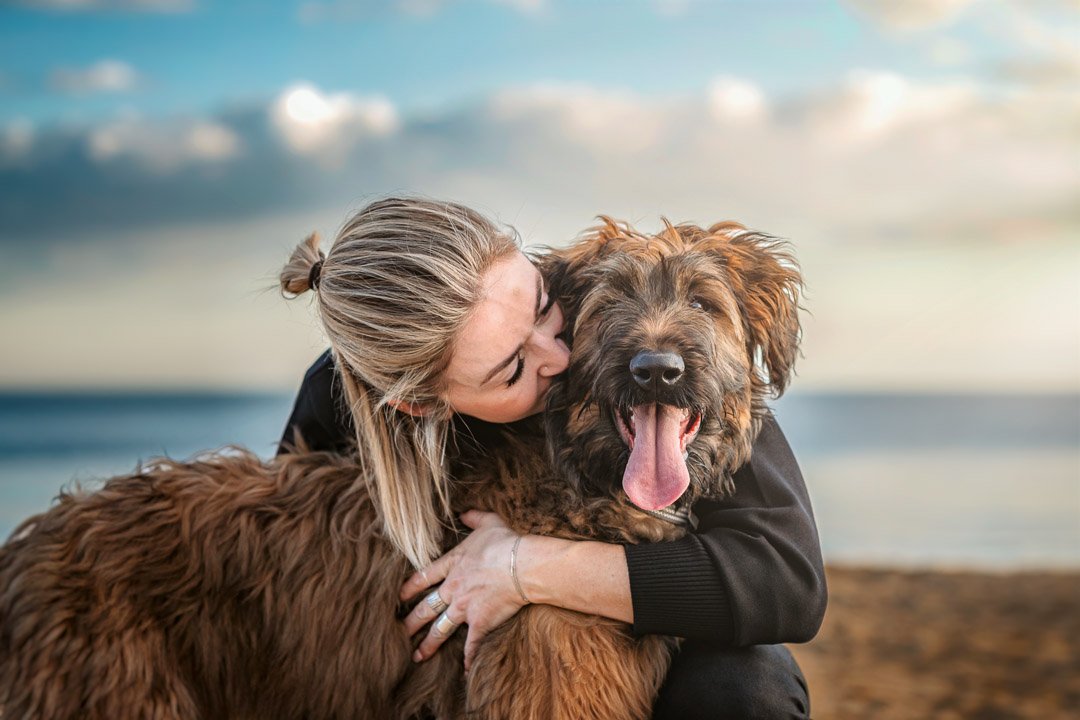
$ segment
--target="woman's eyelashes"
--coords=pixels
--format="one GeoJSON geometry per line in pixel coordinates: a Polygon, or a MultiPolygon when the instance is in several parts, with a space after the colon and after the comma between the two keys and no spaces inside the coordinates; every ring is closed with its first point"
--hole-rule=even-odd
{"type": "Polygon", "coordinates": [[[512,387],[523,375],[525,364],[523,355],[519,355],[516,368],[513,374],[506,384],[507,387],[512,387]]]}
{"type": "MultiPolygon", "coordinates": [[[[517,364],[514,372],[506,383],[506,387],[511,387],[520,380],[524,372],[525,366],[524,354],[518,355],[517,364]]],[[[549,294],[546,302],[541,309],[539,317],[542,320],[547,318],[555,304],[556,300],[554,294],[549,294]]]]}

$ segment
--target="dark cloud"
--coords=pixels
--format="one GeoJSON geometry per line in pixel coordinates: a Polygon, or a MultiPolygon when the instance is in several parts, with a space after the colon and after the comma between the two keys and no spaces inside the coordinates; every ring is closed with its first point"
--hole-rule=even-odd
{"type": "Polygon", "coordinates": [[[254,217],[261,214],[339,205],[364,194],[414,188],[428,179],[472,173],[504,176],[533,167],[532,181],[542,182],[542,172],[533,153],[542,147],[539,165],[549,166],[561,151],[552,140],[557,129],[492,122],[484,106],[473,106],[436,118],[416,119],[398,130],[371,135],[362,124],[343,122],[332,128],[328,140],[313,148],[290,146],[290,141],[274,123],[272,107],[249,108],[198,121],[122,120],[107,126],[35,131],[24,126],[10,127],[0,137],[0,245],[21,244],[28,240],[43,244],[78,243],[107,231],[124,232],[145,227],[254,217]],[[198,123],[238,142],[235,150],[220,158],[185,149],[184,140],[198,123]]]}
{"type": "Polygon", "coordinates": [[[130,118],[87,128],[36,130],[25,125],[0,131],[0,248],[86,243],[109,233],[347,207],[361,197],[403,190],[495,200],[510,206],[515,198],[573,213],[622,212],[621,208],[651,208],[677,218],[712,221],[728,213],[771,228],[795,221],[837,231],[834,237],[867,238],[890,226],[898,237],[917,237],[958,218],[971,227],[995,226],[997,218],[1033,217],[1074,197],[1080,182],[1073,165],[1075,107],[1058,93],[1032,90],[1022,104],[989,100],[971,83],[923,84],[891,74],[861,72],[832,92],[784,103],[771,102],[749,85],[720,84],[711,95],[660,100],[580,86],[543,86],[513,89],[442,113],[400,121],[386,101],[322,93],[305,85],[290,89],[268,104],[201,118],[153,120],[130,118]]]}
{"type": "Polygon", "coordinates": [[[269,138],[263,113],[246,113],[224,118],[222,124],[244,137],[245,152],[225,162],[188,162],[172,168],[151,168],[141,157],[123,154],[108,158],[94,158],[92,131],[52,130],[35,137],[31,148],[0,166],[0,243],[18,242],[23,238],[76,242],[91,230],[119,230],[187,221],[247,216],[271,208],[306,204],[320,190],[319,173],[304,163],[298,163],[269,138]]]}

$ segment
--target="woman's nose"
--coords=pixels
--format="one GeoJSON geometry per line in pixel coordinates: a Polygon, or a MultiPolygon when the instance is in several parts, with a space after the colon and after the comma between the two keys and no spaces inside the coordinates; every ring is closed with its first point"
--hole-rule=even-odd
{"type": "Polygon", "coordinates": [[[543,358],[540,364],[540,373],[544,376],[554,376],[562,372],[567,368],[569,361],[569,348],[561,338],[550,336],[543,339],[543,358]]]}

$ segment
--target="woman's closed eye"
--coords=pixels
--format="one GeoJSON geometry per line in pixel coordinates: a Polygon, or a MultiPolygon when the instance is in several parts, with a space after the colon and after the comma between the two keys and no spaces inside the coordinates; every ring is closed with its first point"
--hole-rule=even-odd
{"type": "Polygon", "coordinates": [[[524,355],[519,355],[517,359],[517,364],[515,370],[510,379],[506,382],[506,387],[511,387],[522,377],[525,366],[524,355]]]}
{"type": "MultiPolygon", "coordinates": [[[[523,375],[525,367],[525,363],[524,354],[520,354],[517,359],[516,367],[512,375],[505,384],[507,388],[511,387],[520,380],[523,375]]],[[[537,321],[538,323],[548,317],[555,304],[556,300],[554,294],[549,294],[546,302],[540,311],[537,321]]]]}

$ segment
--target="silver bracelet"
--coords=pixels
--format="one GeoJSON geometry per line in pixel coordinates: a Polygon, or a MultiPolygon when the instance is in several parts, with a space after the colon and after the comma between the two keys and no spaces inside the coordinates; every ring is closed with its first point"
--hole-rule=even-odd
{"type": "Polygon", "coordinates": [[[517,554],[519,546],[524,536],[518,536],[512,548],[510,560],[510,572],[515,586],[520,596],[527,605],[532,603],[525,594],[519,580],[517,573],[517,554]]]}

